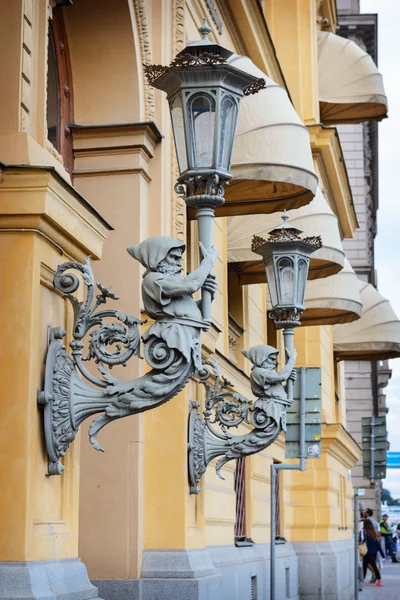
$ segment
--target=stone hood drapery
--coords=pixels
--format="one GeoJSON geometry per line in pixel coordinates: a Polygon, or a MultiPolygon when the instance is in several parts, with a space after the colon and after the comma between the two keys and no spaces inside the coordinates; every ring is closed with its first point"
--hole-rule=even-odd
{"type": "MultiPolygon", "coordinates": [[[[296,210],[288,211],[289,223],[303,230],[306,236],[321,235],[323,246],[311,255],[308,279],[317,279],[338,273],[343,267],[345,258],[340,236],[337,218],[329,206],[322,192],[318,186],[315,197],[310,204],[296,210]]],[[[259,256],[250,250],[253,234],[266,238],[268,237],[268,232],[281,223],[281,213],[275,213],[271,215],[255,215],[230,217],[228,221],[227,234],[228,260],[231,265],[238,275],[240,284],[266,283],[265,267],[259,256]]]]}
{"type": "MultiPolygon", "coordinates": [[[[309,203],[315,195],[318,180],[314,171],[309,133],[296,113],[285,89],[274,82],[258,69],[250,59],[243,56],[234,55],[227,60],[229,64],[266,80],[266,88],[255,94],[243,98],[240,108],[231,168],[233,179],[225,191],[226,203],[215,212],[217,216],[241,215],[245,214],[268,213],[301,207],[309,203]]],[[[194,217],[189,210],[189,216],[194,217]]]]}
{"type": "Polygon", "coordinates": [[[381,75],[371,56],[361,49],[355,42],[332,33],[320,31],[318,35],[318,67],[320,116],[321,122],[325,124],[358,123],[371,120],[380,121],[387,116],[388,106],[381,75]]]}
{"type": "Polygon", "coordinates": [[[340,360],[384,360],[400,356],[400,321],[394,312],[390,302],[379,293],[373,285],[357,279],[360,295],[363,306],[360,319],[356,322],[343,325],[338,325],[333,328],[333,339],[335,356],[340,360]]]}

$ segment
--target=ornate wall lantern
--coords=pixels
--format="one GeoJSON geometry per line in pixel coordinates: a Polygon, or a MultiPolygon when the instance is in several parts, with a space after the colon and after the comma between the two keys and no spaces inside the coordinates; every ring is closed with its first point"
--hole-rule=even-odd
{"type": "Polygon", "coordinates": [[[277,328],[295,327],[300,325],[300,316],[305,309],[304,304],[307,278],[311,254],[322,246],[322,242],[319,236],[304,238],[299,237],[303,230],[287,223],[288,217],[285,211],[282,217],[283,223],[269,232],[269,240],[254,236],[252,243],[252,251],[263,256],[272,309],[269,315],[274,321],[277,328]]]}
{"type": "Polygon", "coordinates": [[[149,82],[167,92],[181,174],[177,184],[188,205],[195,208],[199,226],[200,263],[196,270],[183,279],[180,275],[185,244],[179,240],[162,236],[153,237],[127,249],[130,255],[145,267],[142,286],[142,294],[145,311],[155,322],[141,337],[139,329],[143,321],[120,310],[102,308],[105,303],[119,299],[109,289],[95,282],[89,260],[84,263],[65,263],[59,266],[54,281],[54,287],[70,300],[74,309],[73,337],[70,357],[61,341],[66,333],[59,327],[51,327],[46,362],[44,388],[38,392],[38,404],[44,407],[44,425],[50,475],[61,474],[64,468],[60,461],[74,439],[82,422],[88,418],[94,417],[89,429],[89,438],[95,449],[102,450],[97,440],[99,430],[114,420],[149,410],[167,402],[181,391],[195,372],[203,372],[200,333],[211,325],[211,302],[216,290],[215,278],[210,274],[217,257],[216,249],[212,245],[212,224],[214,208],[223,204],[223,186],[230,177],[229,170],[240,100],[244,93],[255,93],[265,82],[225,63],[231,52],[206,39],[210,29],[205,22],[201,30],[203,39],[190,45],[168,67],[152,66],[146,68],[149,82]],[[144,344],[144,356],[151,369],[141,377],[129,381],[116,379],[109,371],[113,366],[124,365],[132,356],[141,357],[141,339],[144,344]],[[86,287],[86,298],[82,303],[73,295],[80,285],[80,279],[70,270],[79,272],[86,287]],[[94,375],[84,363],[91,360],[98,365],[99,375],[94,375]],[[203,293],[201,310],[192,295],[199,290],[203,293]],[[88,352],[84,357],[86,335],[88,352]],[[95,294],[96,285],[100,293],[95,294]]]}
{"type": "MultiPolygon", "coordinates": [[[[227,59],[234,53],[207,38],[211,30],[204,18],[204,23],[199,29],[203,39],[188,44],[168,66],[152,65],[144,68],[150,85],[167,93],[180,173],[175,189],[177,193],[182,195],[188,207],[195,209],[195,215],[198,222],[199,240],[207,250],[211,245],[211,228],[215,209],[224,203],[224,186],[231,178],[230,167],[240,102],[243,95],[256,93],[265,86],[265,81],[227,64],[227,59]]],[[[202,295],[202,310],[204,319],[210,320],[210,294],[206,291],[202,295]]]]}
{"type": "Polygon", "coordinates": [[[286,408],[293,403],[293,383],[295,379],[294,369],[296,358],[294,347],[294,328],[300,325],[300,317],[305,308],[304,301],[310,255],[323,245],[320,237],[301,238],[301,230],[287,223],[288,218],[285,211],[282,224],[271,231],[267,240],[254,236],[251,250],[261,255],[264,260],[272,307],[270,314],[277,328],[283,328],[287,363],[278,373],[276,369],[279,351],[271,346],[259,345],[242,352],[253,364],[250,378],[252,390],[257,399],[252,402],[234,392],[230,383],[221,376],[217,365],[211,363],[212,371],[206,366],[200,374],[200,379],[206,389],[206,401],[202,419],[198,411],[199,403],[193,403],[189,418],[189,445],[188,458],[190,489],[192,494],[199,494],[198,484],[208,465],[215,457],[220,457],[216,465],[217,475],[222,478],[220,469],[228,461],[260,452],[273,443],[281,432],[286,430],[286,408]],[[241,435],[233,435],[228,429],[236,428],[244,422],[253,427],[250,431],[241,435]]]}
{"type": "MultiPolygon", "coordinates": [[[[287,223],[288,217],[285,210],[282,217],[283,223],[269,232],[269,236],[267,240],[260,237],[254,236],[252,243],[252,251],[261,255],[264,261],[265,268],[272,309],[269,313],[269,317],[273,320],[276,328],[283,329],[284,340],[286,351],[289,357],[293,353],[294,345],[294,328],[301,325],[300,318],[305,309],[304,302],[310,259],[310,254],[322,247],[322,241],[320,236],[301,238],[302,230],[287,223]]],[[[292,399],[293,389],[293,382],[289,381],[287,390],[289,399],[292,399]]]]}

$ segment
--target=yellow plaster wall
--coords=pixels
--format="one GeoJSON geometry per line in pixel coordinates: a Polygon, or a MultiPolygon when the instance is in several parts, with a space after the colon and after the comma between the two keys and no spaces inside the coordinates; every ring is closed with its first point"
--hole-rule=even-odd
{"type": "Polygon", "coordinates": [[[76,124],[127,123],[141,120],[141,108],[140,95],[143,90],[138,84],[138,61],[136,57],[137,41],[134,36],[134,31],[129,4],[126,0],[87,0],[75,4],[73,9],[63,11],[68,38],[74,88],[74,116],[76,124]]]}
{"type": "MultiPolygon", "coordinates": [[[[148,127],[134,124],[103,128],[95,126],[73,132],[75,156],[74,185],[116,226],[105,248],[102,261],[95,267],[96,279],[107,285],[112,285],[113,291],[119,296],[118,307],[136,316],[141,317],[142,302],[140,285],[144,268],[125,251],[127,247],[138,243],[150,235],[149,228],[159,230],[161,217],[152,203],[159,202],[156,193],[159,182],[152,179],[154,171],[153,160],[159,160],[160,149],[156,138],[148,127]],[[150,180],[154,186],[154,193],[150,193],[150,180]]],[[[101,443],[106,450],[104,454],[95,452],[85,435],[82,440],[80,511],[80,541],[79,552],[92,579],[132,579],[140,576],[144,529],[143,487],[144,483],[144,416],[139,415],[120,420],[104,429],[101,434],[101,443]],[[99,521],[105,525],[98,528],[99,521]],[[105,547],[103,539],[109,540],[105,547]]],[[[133,359],[125,367],[116,369],[114,374],[122,379],[133,379],[141,375],[145,362],[133,359]]]]}
{"type": "Polygon", "coordinates": [[[36,405],[37,390],[43,387],[44,362],[48,343],[48,326],[61,326],[71,331],[71,310],[59,294],[55,292],[52,283],[58,265],[69,260],[82,260],[85,250],[80,241],[86,236],[86,248],[96,256],[100,255],[106,228],[68,186],[64,186],[51,172],[17,168],[3,171],[0,186],[0,261],[3,266],[2,278],[6,291],[0,307],[0,371],[5,385],[0,400],[0,509],[3,516],[0,523],[0,561],[44,560],[77,557],[78,550],[79,440],[73,444],[64,461],[65,471],[62,477],[47,477],[47,457],[44,446],[42,409],[36,405]]]}
{"type": "Polygon", "coordinates": [[[333,357],[332,326],[327,326],[299,327],[295,334],[295,346],[298,352],[297,366],[321,367],[322,420],[324,424],[322,435],[322,454],[320,459],[307,459],[307,470],[303,472],[289,472],[287,476],[290,501],[287,510],[287,538],[291,541],[331,541],[351,539],[352,508],[351,504],[352,488],[348,475],[359,453],[359,449],[349,434],[345,431],[343,414],[345,410],[344,395],[340,409],[336,406],[335,395],[335,367],[333,357]]]}
{"type": "Polygon", "coordinates": [[[305,124],[319,123],[318,69],[317,50],[317,9],[315,0],[262,0],[262,6],[277,54],[278,59],[282,68],[290,94],[297,112],[305,124]]]}

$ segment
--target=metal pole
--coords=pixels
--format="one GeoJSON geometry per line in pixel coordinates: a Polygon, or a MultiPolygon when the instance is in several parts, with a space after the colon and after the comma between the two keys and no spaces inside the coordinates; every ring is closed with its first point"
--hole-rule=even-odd
{"type": "MultiPolygon", "coordinates": [[[[286,327],[283,331],[284,341],[285,348],[290,352],[294,350],[294,329],[286,329],[286,327]]],[[[287,395],[289,400],[293,400],[293,381],[288,380],[286,389],[287,395]]],[[[287,357],[286,360],[287,363],[287,357]]]]}
{"type": "Polygon", "coordinates": [[[358,496],[357,491],[358,490],[354,489],[354,600],[358,600],[359,594],[359,586],[358,563],[358,556],[359,552],[358,547],[358,496]]]}
{"type": "MultiPolygon", "coordinates": [[[[196,217],[198,225],[198,238],[199,240],[207,250],[211,248],[212,244],[212,230],[215,213],[213,208],[207,206],[196,209],[196,217]]],[[[201,296],[201,308],[203,320],[211,322],[211,293],[202,289],[201,296]]]]}
{"type": "MultiPolygon", "coordinates": [[[[275,548],[276,526],[276,494],[277,470],[297,470],[306,471],[305,452],[305,409],[306,387],[306,370],[304,367],[300,369],[300,450],[299,454],[300,462],[297,464],[271,464],[270,473],[271,471],[271,498],[270,551],[270,600],[275,600],[275,591],[276,587],[275,570],[276,555],[275,548]]],[[[289,338],[293,343],[293,336],[289,338]]]]}
{"type": "Polygon", "coordinates": [[[300,370],[300,433],[299,437],[300,443],[300,450],[299,454],[300,462],[300,470],[304,472],[306,468],[305,461],[305,417],[306,409],[305,411],[306,395],[306,371],[305,367],[301,367],[300,370]]]}
{"type": "Polygon", "coordinates": [[[270,528],[271,532],[270,541],[270,600],[275,600],[275,549],[276,527],[276,491],[277,465],[271,463],[271,524],[270,528]]]}
{"type": "Polygon", "coordinates": [[[374,481],[375,477],[375,417],[374,414],[371,418],[371,450],[370,454],[371,464],[371,468],[370,475],[371,481],[374,481]]]}

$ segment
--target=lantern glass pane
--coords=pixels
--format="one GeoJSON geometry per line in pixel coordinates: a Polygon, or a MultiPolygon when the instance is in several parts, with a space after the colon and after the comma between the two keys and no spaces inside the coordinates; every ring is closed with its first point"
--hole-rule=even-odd
{"type": "Polygon", "coordinates": [[[188,165],[185,138],[184,121],[181,96],[177,96],[171,105],[171,115],[176,151],[180,173],[182,173],[188,169],[188,165]]]}
{"type": "Polygon", "coordinates": [[[237,104],[232,96],[228,95],[225,95],[221,103],[220,116],[220,140],[218,162],[218,167],[222,168],[229,171],[234,140],[234,135],[236,127],[237,115],[237,104]]]}
{"type": "Polygon", "coordinates": [[[202,92],[193,95],[189,102],[189,118],[191,134],[191,140],[194,163],[191,168],[205,168],[213,166],[214,129],[215,121],[215,112],[216,106],[215,99],[207,93],[202,92]]]}
{"type": "Polygon", "coordinates": [[[281,300],[281,304],[286,305],[293,305],[295,300],[294,295],[294,269],[292,260],[285,258],[281,258],[278,262],[278,273],[280,286],[281,300]]]}
{"type": "Polygon", "coordinates": [[[298,265],[298,304],[304,306],[305,292],[306,288],[306,284],[308,272],[307,263],[304,259],[300,259],[298,265]]]}
{"type": "Polygon", "coordinates": [[[278,305],[278,300],[276,284],[275,277],[275,273],[272,261],[272,259],[266,263],[266,272],[267,280],[269,291],[271,302],[271,306],[274,307],[278,305]]]}

